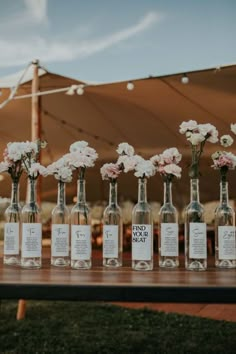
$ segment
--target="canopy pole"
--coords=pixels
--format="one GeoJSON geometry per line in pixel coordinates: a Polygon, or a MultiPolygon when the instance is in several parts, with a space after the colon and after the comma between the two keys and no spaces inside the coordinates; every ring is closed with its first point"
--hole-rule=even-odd
{"type": "MultiPolygon", "coordinates": [[[[39,61],[35,59],[32,63],[33,69],[32,89],[31,118],[31,141],[41,140],[41,96],[34,95],[39,91],[39,75],[38,77],[39,61]]],[[[18,301],[18,306],[16,318],[19,320],[24,319],[26,311],[26,302],[23,298],[18,301]]],[[[39,175],[37,186],[37,201],[40,206],[41,203],[41,184],[43,183],[39,175]]],[[[39,162],[41,162],[41,149],[39,152],[39,162]]]]}

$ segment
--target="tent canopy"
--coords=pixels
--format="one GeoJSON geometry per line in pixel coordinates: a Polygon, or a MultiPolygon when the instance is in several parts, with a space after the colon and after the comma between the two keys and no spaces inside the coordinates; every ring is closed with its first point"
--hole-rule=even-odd
{"type": "MultiPolygon", "coordinates": [[[[230,134],[230,123],[235,122],[236,102],[236,65],[185,73],[189,79],[189,84],[183,84],[181,80],[183,73],[165,76],[133,80],[134,88],[131,92],[126,87],[128,81],[106,84],[85,86],[83,95],[68,96],[64,92],[42,96],[40,102],[42,125],[42,138],[48,141],[48,148],[42,153],[42,163],[46,165],[57,159],[68,151],[70,144],[77,140],[87,140],[90,146],[95,148],[99,155],[99,160],[94,168],[87,170],[87,192],[88,200],[107,199],[107,183],[102,182],[99,173],[101,165],[107,161],[115,161],[117,157],[116,148],[119,143],[125,141],[134,146],[136,152],[147,158],[164,150],[169,147],[177,147],[183,155],[183,176],[181,180],[176,180],[174,190],[176,202],[182,207],[189,201],[188,172],[187,166],[190,161],[191,150],[184,136],[179,133],[179,126],[182,121],[192,119],[196,120],[200,123],[211,123],[216,126],[220,134],[230,134]]],[[[5,145],[10,141],[30,140],[31,132],[31,98],[11,100],[0,112],[0,151],[4,150],[5,145]]],[[[202,175],[200,184],[202,201],[218,199],[218,172],[212,169],[210,155],[215,151],[220,149],[219,145],[207,143],[205,149],[200,168],[202,175]]],[[[48,90],[82,84],[83,82],[44,71],[40,71],[40,91],[48,90]]],[[[133,173],[119,177],[119,191],[123,198],[137,199],[137,184],[133,173]]],[[[162,201],[162,180],[158,177],[154,177],[149,182],[149,199],[162,201]]],[[[42,198],[48,200],[55,200],[56,182],[52,177],[47,177],[43,184],[43,193],[42,198]]],[[[16,97],[31,92],[31,80],[27,80],[20,85],[16,97]]],[[[1,103],[8,97],[10,85],[6,79],[0,81],[0,87],[6,86],[2,89],[1,103]]],[[[66,188],[69,200],[76,194],[76,185],[75,181],[66,188]]],[[[11,181],[6,178],[6,183],[0,182],[0,195],[9,197],[9,190],[4,186],[11,181]]],[[[236,191],[233,173],[230,173],[230,186],[231,198],[236,197],[236,191]]],[[[236,143],[229,149],[236,154],[236,143]]]]}

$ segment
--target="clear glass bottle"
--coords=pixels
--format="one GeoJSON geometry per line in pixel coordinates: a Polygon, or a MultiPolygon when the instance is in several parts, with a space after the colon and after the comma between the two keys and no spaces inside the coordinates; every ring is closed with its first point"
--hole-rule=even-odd
{"type": "Polygon", "coordinates": [[[108,267],[118,267],[122,266],[122,259],[123,237],[123,227],[121,209],[117,203],[117,181],[115,180],[110,182],[109,189],[109,204],[104,211],[103,218],[103,266],[108,267]]]}
{"type": "Polygon", "coordinates": [[[11,199],[10,204],[7,208],[4,215],[5,216],[4,235],[4,249],[3,264],[15,266],[20,264],[20,239],[21,217],[21,208],[19,202],[19,181],[12,181],[11,199]]]}
{"type": "Polygon", "coordinates": [[[199,181],[196,177],[191,180],[191,199],[190,204],[186,207],[185,212],[185,267],[187,270],[202,271],[207,270],[207,235],[206,224],[204,221],[204,209],[202,205],[199,200],[199,181]]]}
{"type": "Polygon", "coordinates": [[[235,214],[234,210],[230,206],[228,200],[228,183],[226,180],[222,180],[220,184],[220,202],[219,206],[215,209],[215,266],[221,268],[236,268],[235,230],[235,214]]]}
{"type": "Polygon", "coordinates": [[[176,209],[172,203],[172,185],[171,181],[167,178],[164,182],[164,203],[159,212],[159,231],[158,235],[159,255],[159,266],[169,268],[175,268],[179,266],[179,248],[178,225],[178,214],[176,209]]]}
{"type": "Polygon", "coordinates": [[[70,240],[69,233],[70,213],[68,208],[66,205],[65,186],[66,186],[65,182],[59,181],[58,184],[58,189],[57,204],[52,211],[52,218],[51,241],[51,266],[65,267],[70,265],[70,240]]]}
{"type": "Polygon", "coordinates": [[[41,215],[41,211],[36,201],[37,200],[36,187],[36,180],[32,178],[28,178],[28,193],[27,202],[24,206],[22,210],[22,231],[21,254],[21,266],[24,268],[41,268],[42,262],[42,230],[41,215]]]}
{"type": "Polygon", "coordinates": [[[92,265],[91,253],[92,249],[91,244],[91,229],[90,220],[89,209],[86,203],[85,183],[85,179],[78,179],[77,184],[77,202],[74,206],[71,211],[71,267],[75,269],[90,269],[92,265]]]}
{"type": "Polygon", "coordinates": [[[138,203],[134,207],[132,213],[132,268],[135,270],[140,270],[147,271],[153,269],[153,228],[152,211],[150,206],[147,202],[147,197],[146,186],[147,182],[146,178],[139,178],[138,185],[138,203]]]}

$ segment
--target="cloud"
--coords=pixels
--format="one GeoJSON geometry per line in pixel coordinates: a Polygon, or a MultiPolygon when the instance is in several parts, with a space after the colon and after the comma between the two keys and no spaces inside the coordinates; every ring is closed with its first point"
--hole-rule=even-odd
{"type": "MultiPolygon", "coordinates": [[[[22,40],[6,40],[0,39],[0,67],[4,67],[24,65],[34,58],[38,58],[42,61],[47,62],[55,62],[70,61],[87,57],[111,47],[123,41],[125,41],[151,28],[153,25],[161,20],[163,16],[155,12],[150,12],[145,15],[137,24],[103,37],[90,40],[83,40],[79,41],[75,38],[68,39],[67,41],[51,40],[37,36],[22,40]]],[[[36,16],[45,16],[45,12],[41,9],[39,14],[36,16]]],[[[25,0],[25,2],[30,3],[34,2],[36,0],[25,0]]],[[[33,11],[37,12],[35,7],[33,11]]]]}
{"type": "Polygon", "coordinates": [[[24,0],[24,1],[26,8],[26,12],[33,17],[33,19],[39,23],[41,23],[47,21],[47,0],[24,0]]]}
{"type": "Polygon", "coordinates": [[[10,14],[6,18],[1,18],[0,25],[0,31],[3,33],[12,35],[12,33],[17,35],[19,33],[26,30],[29,27],[33,27],[44,24],[48,24],[47,9],[47,0],[24,0],[24,8],[19,11],[18,8],[13,8],[10,14]]]}

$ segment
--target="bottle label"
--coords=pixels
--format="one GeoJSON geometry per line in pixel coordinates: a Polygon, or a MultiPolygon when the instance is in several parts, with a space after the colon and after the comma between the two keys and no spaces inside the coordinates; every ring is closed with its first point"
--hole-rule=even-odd
{"type": "Polygon", "coordinates": [[[4,232],[4,255],[19,255],[19,223],[5,223],[4,232]]]}
{"type": "Polygon", "coordinates": [[[151,260],[152,256],[153,244],[152,246],[153,238],[152,229],[152,225],[148,224],[133,224],[132,227],[132,260],[151,260]]]}
{"type": "Polygon", "coordinates": [[[218,226],[218,237],[219,255],[219,259],[226,260],[235,260],[236,258],[236,251],[235,246],[236,248],[235,241],[235,227],[233,226],[218,226]]]}
{"type": "Polygon", "coordinates": [[[103,228],[103,258],[118,258],[118,236],[119,238],[118,231],[118,225],[104,225],[103,228]]]}
{"type": "Polygon", "coordinates": [[[51,247],[52,257],[68,257],[69,255],[69,225],[67,224],[52,224],[52,230],[51,247]]]}
{"type": "Polygon", "coordinates": [[[178,257],[178,250],[179,246],[178,237],[178,224],[176,223],[161,223],[161,256],[178,257]]]}
{"type": "Polygon", "coordinates": [[[204,223],[190,223],[189,244],[189,258],[206,259],[207,257],[207,241],[206,228],[206,224],[204,223]]]}
{"type": "Polygon", "coordinates": [[[91,257],[91,229],[90,225],[72,225],[71,232],[72,232],[71,247],[71,259],[74,260],[89,260],[91,257]]]}
{"type": "Polygon", "coordinates": [[[42,224],[40,223],[23,223],[22,228],[22,257],[24,258],[28,258],[41,257],[42,249],[42,224]]]}

